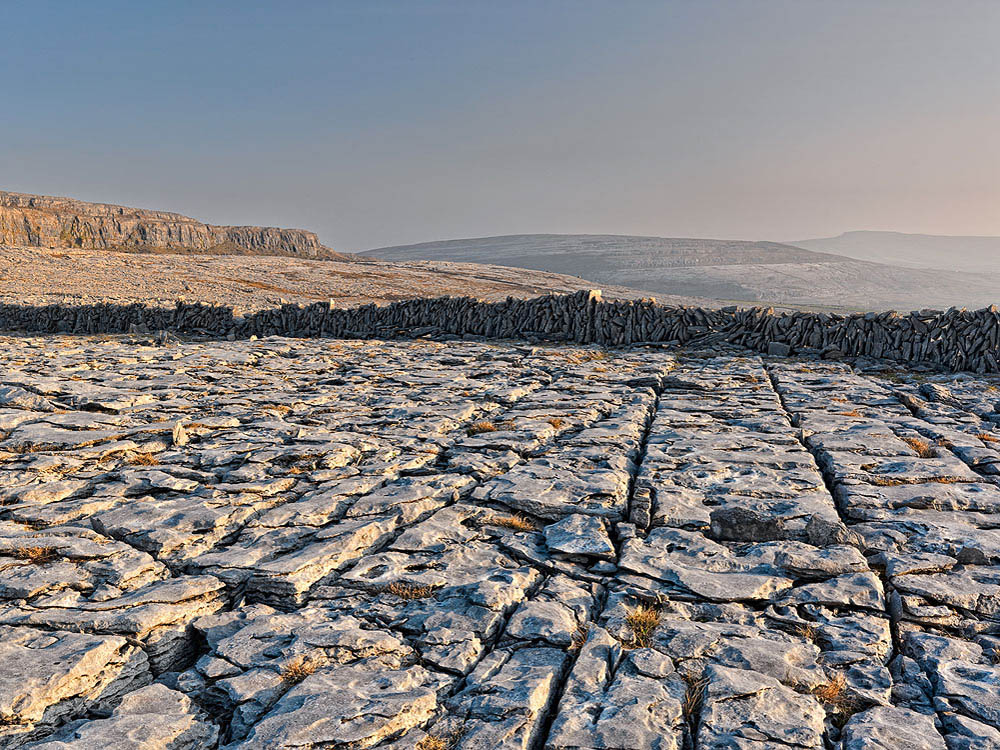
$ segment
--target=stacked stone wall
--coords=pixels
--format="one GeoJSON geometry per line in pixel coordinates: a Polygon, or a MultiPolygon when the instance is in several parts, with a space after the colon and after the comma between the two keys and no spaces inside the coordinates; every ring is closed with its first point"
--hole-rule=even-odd
{"type": "Polygon", "coordinates": [[[666,306],[652,300],[604,301],[596,291],[489,302],[467,297],[424,298],[344,309],[323,302],[306,306],[292,304],[239,317],[228,307],[178,302],[173,308],[150,307],[143,304],[50,305],[46,306],[0,304],[0,329],[28,332],[106,334],[160,331],[238,338],[274,335],[297,337],[386,338],[433,336],[563,342],[619,347],[645,343],[670,345],[728,343],[770,353],[812,353],[830,357],[868,356],[910,362],[930,362],[955,371],[1000,372],[1000,310],[994,307],[971,311],[961,309],[849,314],[777,312],[771,309],[726,307],[719,309],[666,306]]]}

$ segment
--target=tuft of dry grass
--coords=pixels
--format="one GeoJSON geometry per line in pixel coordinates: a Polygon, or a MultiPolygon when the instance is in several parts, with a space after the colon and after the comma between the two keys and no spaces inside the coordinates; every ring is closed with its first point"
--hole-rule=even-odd
{"type": "Polygon", "coordinates": [[[9,550],[1,554],[17,559],[24,560],[34,564],[42,564],[50,562],[60,558],[57,549],[53,547],[43,546],[36,546],[9,550]]]}
{"type": "Polygon", "coordinates": [[[469,425],[466,430],[467,436],[470,436],[497,431],[497,427],[493,422],[486,420],[482,420],[469,425]]]}
{"type": "Polygon", "coordinates": [[[1000,437],[998,437],[989,433],[984,432],[976,434],[976,437],[982,441],[988,443],[1000,443],[1000,437]]]}
{"type": "Polygon", "coordinates": [[[159,462],[151,452],[138,452],[128,459],[126,463],[133,466],[154,466],[159,464],[159,462]]]}
{"type": "Polygon", "coordinates": [[[502,515],[489,515],[483,521],[483,525],[496,526],[511,529],[517,531],[534,531],[538,528],[531,520],[524,516],[520,515],[500,516],[502,515]]]}
{"type": "Polygon", "coordinates": [[[815,626],[810,623],[803,623],[795,628],[794,633],[812,642],[816,642],[818,636],[818,632],[815,626]]]}
{"type": "Polygon", "coordinates": [[[460,733],[440,734],[426,734],[415,746],[416,750],[451,750],[456,746],[461,735],[460,733]]]}
{"type": "Polygon", "coordinates": [[[835,413],[842,416],[855,417],[859,417],[864,416],[857,409],[853,409],[848,411],[837,412],[835,413]]]}
{"type": "Polygon", "coordinates": [[[569,647],[571,651],[576,652],[580,650],[586,641],[589,633],[589,626],[585,623],[583,623],[578,625],[575,631],[569,647]]]}
{"type": "Polygon", "coordinates": [[[433,587],[428,585],[422,586],[409,584],[401,582],[394,582],[385,587],[384,591],[406,600],[414,600],[428,598],[433,592],[433,587]]]}
{"type": "Polygon", "coordinates": [[[686,684],[685,696],[682,705],[682,714],[689,725],[694,725],[701,710],[708,681],[707,677],[695,675],[692,671],[683,675],[682,678],[686,684]]]}
{"type": "Polygon", "coordinates": [[[297,684],[301,682],[315,671],[318,666],[318,661],[308,659],[306,655],[300,655],[285,665],[280,674],[282,680],[287,683],[292,684],[297,684]]]}
{"type": "Polygon", "coordinates": [[[853,701],[846,691],[847,683],[843,674],[838,673],[828,682],[815,687],[811,691],[814,696],[837,713],[848,714],[852,712],[853,701]]]}
{"type": "Polygon", "coordinates": [[[564,419],[558,417],[554,417],[547,420],[550,425],[557,430],[562,428],[566,423],[564,419]]]}
{"type": "Polygon", "coordinates": [[[652,635],[660,621],[660,612],[657,608],[641,603],[626,612],[625,622],[632,632],[631,646],[636,648],[649,647],[652,642],[652,635]]]}
{"type": "Polygon", "coordinates": [[[903,437],[902,440],[906,443],[922,458],[933,458],[937,456],[936,450],[926,441],[922,439],[913,437],[903,437]]]}

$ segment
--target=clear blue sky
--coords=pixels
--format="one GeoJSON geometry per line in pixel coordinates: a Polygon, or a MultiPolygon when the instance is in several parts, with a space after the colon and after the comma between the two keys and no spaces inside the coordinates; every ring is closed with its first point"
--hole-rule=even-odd
{"type": "Polygon", "coordinates": [[[1000,1],[758,0],[656,2],[557,0],[282,2],[136,2],[4,2],[0,28],[0,188],[176,210],[207,221],[305,227],[317,231],[326,245],[347,250],[444,238],[527,232],[594,232],[790,240],[863,228],[953,234],[1000,234],[1000,1]]]}

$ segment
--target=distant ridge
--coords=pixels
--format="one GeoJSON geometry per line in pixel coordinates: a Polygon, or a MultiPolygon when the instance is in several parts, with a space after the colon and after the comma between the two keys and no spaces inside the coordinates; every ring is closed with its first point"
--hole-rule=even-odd
{"type": "Polygon", "coordinates": [[[389,260],[417,260],[490,263],[580,276],[600,284],[614,284],[664,294],[706,298],[722,301],[845,309],[914,309],[952,305],[978,307],[1000,301],[1000,285],[995,277],[982,273],[962,273],[864,261],[820,247],[804,247],[778,242],[612,235],[526,234],[449,240],[367,250],[362,255],[389,260]]]}
{"type": "Polygon", "coordinates": [[[915,234],[887,231],[850,231],[835,237],[821,238],[798,241],[789,244],[811,250],[835,253],[857,259],[916,268],[935,268],[973,272],[1000,272],[1000,237],[990,236],[958,236],[915,234]]]}
{"type": "Polygon", "coordinates": [[[348,260],[347,256],[321,245],[316,234],[304,230],[251,226],[220,226],[207,224],[177,213],[82,201],[74,199],[0,191],[0,245],[59,248],[105,249],[141,252],[202,253],[291,256],[312,259],[329,259],[348,260]]]}

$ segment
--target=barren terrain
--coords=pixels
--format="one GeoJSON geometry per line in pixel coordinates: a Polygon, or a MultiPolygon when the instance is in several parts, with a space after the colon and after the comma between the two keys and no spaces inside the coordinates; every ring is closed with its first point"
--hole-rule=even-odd
{"type": "Polygon", "coordinates": [[[856,310],[910,310],[925,307],[983,307],[998,301],[997,290],[1000,280],[993,263],[948,264],[936,269],[906,267],[888,262],[888,256],[871,256],[872,262],[836,254],[837,245],[819,242],[809,250],[784,243],[727,240],[671,238],[618,235],[555,235],[535,234],[463,239],[375,249],[364,254],[388,260],[482,261],[562,273],[571,272],[600,284],[639,286],[654,293],[703,297],[717,300],[783,306],[856,310]]]}
{"type": "Polygon", "coordinates": [[[1000,438],[995,381],[886,368],[883,363],[799,361],[715,351],[605,350],[507,344],[263,339],[150,346],[137,339],[8,336],[0,340],[0,628],[0,748],[46,748],[168,747],[621,750],[815,749],[978,750],[1000,747],[1000,438]]]}
{"type": "MultiPolygon", "coordinates": [[[[418,297],[466,295],[492,300],[591,289],[595,283],[573,276],[473,263],[310,260],[290,257],[227,255],[136,254],[97,250],[0,246],[0,301],[21,304],[136,302],[170,305],[176,300],[229,305],[242,312],[271,308],[285,302],[311,303],[320,300],[332,300],[335,305],[346,307],[418,297]]],[[[605,298],[640,298],[651,293],[620,287],[602,287],[605,298]]],[[[701,304],[703,299],[658,295],[658,299],[669,304],[701,304]]]]}

